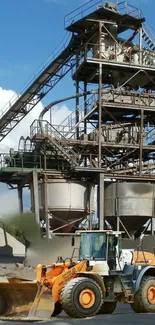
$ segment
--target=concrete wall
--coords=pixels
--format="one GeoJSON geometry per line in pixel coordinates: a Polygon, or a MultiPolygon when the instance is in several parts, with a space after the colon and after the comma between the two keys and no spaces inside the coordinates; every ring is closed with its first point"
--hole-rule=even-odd
{"type": "MultiPolygon", "coordinates": [[[[12,252],[14,256],[20,256],[18,257],[22,256],[21,257],[25,256],[25,246],[17,240],[14,237],[7,233],[7,235],[8,245],[12,248],[12,252]]],[[[3,248],[6,244],[5,242],[4,233],[2,228],[0,228],[0,258],[2,254],[4,257],[5,250],[3,248]]],[[[7,252],[7,247],[6,249],[6,254],[7,252]]]]}

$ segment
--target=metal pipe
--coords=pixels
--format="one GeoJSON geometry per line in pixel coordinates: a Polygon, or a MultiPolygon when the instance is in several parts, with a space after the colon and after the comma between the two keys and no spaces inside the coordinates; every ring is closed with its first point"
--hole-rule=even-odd
{"type": "Polygon", "coordinates": [[[45,114],[46,113],[54,106],[62,102],[77,98],[78,97],[82,97],[86,95],[92,94],[95,92],[93,91],[88,91],[85,93],[86,92],[81,93],[77,93],[74,95],[67,97],[57,100],[56,100],[52,102],[44,108],[41,112],[39,116],[39,125],[41,129],[41,132],[43,132],[42,123],[43,117],[45,114]]]}

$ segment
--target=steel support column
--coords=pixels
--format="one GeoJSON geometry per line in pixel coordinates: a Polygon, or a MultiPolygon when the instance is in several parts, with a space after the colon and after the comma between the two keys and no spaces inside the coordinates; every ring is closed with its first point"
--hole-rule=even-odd
{"type": "Polygon", "coordinates": [[[141,116],[140,131],[140,141],[139,146],[140,144],[139,159],[139,175],[143,174],[142,173],[142,168],[143,152],[143,128],[144,112],[142,108],[141,112],[141,116]]]}
{"type": "MultiPolygon", "coordinates": [[[[76,125],[79,121],[79,101],[80,103],[79,97],[76,97],[76,125]]],[[[77,76],[76,79],[76,94],[79,94],[79,81],[77,76]]],[[[77,51],[76,58],[76,70],[78,69],[79,63],[79,54],[77,51]]],[[[76,136],[78,140],[79,137],[79,125],[76,129],[76,136]]]]}
{"type": "Polygon", "coordinates": [[[99,174],[98,187],[98,191],[97,195],[98,199],[97,198],[98,208],[98,214],[99,228],[100,230],[104,230],[104,174],[102,173],[99,174]]]}
{"type": "Polygon", "coordinates": [[[48,196],[47,187],[47,177],[48,176],[44,175],[44,214],[46,222],[46,238],[49,239],[50,237],[50,225],[49,218],[48,207],[47,194],[48,196]]]}
{"type": "Polygon", "coordinates": [[[154,216],[151,220],[151,235],[154,235],[155,233],[155,220],[154,216]]]}
{"type": "Polygon", "coordinates": [[[142,27],[140,27],[139,32],[139,45],[140,51],[139,62],[141,66],[143,63],[143,62],[142,56],[143,58],[142,54],[143,46],[142,40],[143,42],[142,33],[142,27]]]}
{"type": "MultiPolygon", "coordinates": [[[[87,89],[87,84],[88,83],[84,82],[84,94],[85,92],[84,99],[84,116],[86,116],[87,112],[87,100],[86,102],[87,98],[87,93],[86,95],[87,89]]],[[[84,123],[84,133],[86,136],[87,132],[87,122],[85,118],[84,123]]],[[[87,167],[87,157],[85,157],[84,160],[84,166],[87,167]]]]}
{"type": "Polygon", "coordinates": [[[40,227],[40,222],[39,205],[39,197],[38,193],[39,195],[38,188],[38,173],[35,171],[33,171],[32,174],[32,183],[30,184],[31,194],[31,200],[32,212],[35,214],[36,222],[40,227]]]}
{"type": "Polygon", "coordinates": [[[92,184],[90,184],[89,197],[89,208],[90,214],[88,218],[89,224],[89,229],[92,230],[92,229],[93,223],[92,225],[93,219],[92,221],[93,217],[94,203],[94,186],[93,188],[92,184]]]}
{"type": "MultiPolygon", "coordinates": [[[[99,100],[98,117],[98,168],[101,168],[101,133],[102,115],[102,64],[100,61],[99,66],[99,100]]],[[[102,36],[102,24],[100,21],[99,26],[99,57],[101,61],[102,53],[101,51],[102,47],[102,42],[101,44],[102,36]]]]}
{"type": "Polygon", "coordinates": [[[116,230],[119,231],[120,231],[120,225],[119,210],[119,205],[118,190],[118,183],[116,183],[116,201],[115,208],[116,210],[115,211],[117,218],[117,223],[116,230]]]}
{"type": "MultiPolygon", "coordinates": [[[[88,83],[84,82],[84,94],[85,92],[84,99],[84,117],[87,113],[87,93],[86,95],[87,89],[87,84],[88,83]]],[[[87,122],[85,118],[84,123],[84,134],[87,134],[87,122]]]]}
{"type": "Polygon", "coordinates": [[[23,212],[23,188],[21,184],[18,184],[17,189],[18,187],[18,194],[19,208],[19,213],[22,214],[23,212]]]}

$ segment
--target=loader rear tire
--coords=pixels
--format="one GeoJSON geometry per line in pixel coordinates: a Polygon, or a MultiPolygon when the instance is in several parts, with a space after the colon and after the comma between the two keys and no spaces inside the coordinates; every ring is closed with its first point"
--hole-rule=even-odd
{"type": "Polygon", "coordinates": [[[101,307],[98,313],[99,314],[111,314],[115,311],[117,304],[117,302],[104,302],[101,307]]]}
{"type": "Polygon", "coordinates": [[[81,277],[73,279],[66,284],[63,289],[61,295],[61,301],[62,308],[70,317],[79,318],[83,318],[96,315],[98,312],[103,302],[103,295],[100,287],[97,282],[89,278],[81,277]]]}
{"type": "Polygon", "coordinates": [[[133,304],[131,304],[131,308],[137,313],[155,313],[155,277],[149,276],[144,276],[141,283],[139,288],[135,295],[133,304]]]}
{"type": "Polygon", "coordinates": [[[61,302],[56,302],[54,310],[54,312],[52,313],[52,317],[55,317],[59,315],[62,311],[62,307],[60,303],[61,302]]]}
{"type": "Polygon", "coordinates": [[[7,302],[5,296],[4,297],[3,293],[0,292],[0,314],[1,316],[4,315],[5,311],[6,313],[7,307],[7,302]]]}

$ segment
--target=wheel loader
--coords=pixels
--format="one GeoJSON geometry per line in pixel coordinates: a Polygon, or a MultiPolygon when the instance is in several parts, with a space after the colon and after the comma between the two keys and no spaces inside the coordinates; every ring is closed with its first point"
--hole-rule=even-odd
{"type": "Polygon", "coordinates": [[[77,318],[83,318],[100,314],[113,313],[118,302],[130,304],[133,310],[138,313],[144,313],[155,312],[155,258],[154,254],[145,251],[139,246],[136,251],[122,250],[122,233],[111,231],[80,231],[80,244],[78,261],[74,261],[74,255],[70,258],[63,259],[62,256],[58,258],[57,262],[47,266],[42,264],[37,266],[37,273],[35,281],[28,281],[18,278],[8,278],[6,282],[0,282],[0,319],[10,319],[45,320],[60,314],[63,309],[70,317],[77,318]]]}

